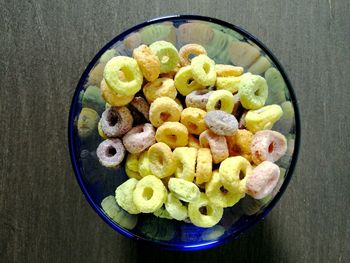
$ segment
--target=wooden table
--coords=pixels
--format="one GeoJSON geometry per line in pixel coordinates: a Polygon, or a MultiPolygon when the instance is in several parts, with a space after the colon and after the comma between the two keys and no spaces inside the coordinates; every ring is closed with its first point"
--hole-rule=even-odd
{"type": "Polygon", "coordinates": [[[349,151],[350,120],[348,116],[350,109],[350,22],[349,18],[350,2],[345,0],[297,1],[149,1],[144,5],[132,0],[86,1],[54,1],[40,0],[16,1],[2,0],[0,4],[0,248],[0,262],[146,262],[148,258],[152,262],[350,262],[350,192],[349,151]],[[67,120],[70,103],[76,85],[86,65],[105,43],[124,30],[147,19],[163,15],[188,13],[212,16],[239,25],[256,36],[271,49],[288,72],[298,98],[302,122],[302,137],[301,150],[294,176],[285,194],[269,216],[238,240],[206,251],[185,253],[161,251],[146,248],[118,234],[102,221],[87,203],[78,186],[71,166],[67,144],[67,120]]]}

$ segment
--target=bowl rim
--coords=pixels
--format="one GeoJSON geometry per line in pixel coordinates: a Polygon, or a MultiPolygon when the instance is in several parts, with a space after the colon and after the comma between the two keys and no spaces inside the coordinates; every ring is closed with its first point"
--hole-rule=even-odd
{"type": "Polygon", "coordinates": [[[108,225],[121,234],[132,239],[140,241],[148,245],[154,245],[159,248],[170,250],[200,250],[210,248],[236,239],[260,221],[266,217],[279,200],[285,191],[290,181],[294,171],[299,154],[301,133],[300,128],[300,114],[296,97],[290,81],[284,69],[280,63],[270,50],[258,39],[254,36],[240,27],[222,20],[206,16],[185,14],[163,16],[144,21],[124,31],[116,36],[101,48],[96,54],[85,69],[75,89],[73,97],[71,102],[68,121],[68,142],[70,157],[74,172],[79,185],[85,197],[90,205],[95,211],[108,225]],[[295,118],[295,145],[290,165],[285,176],[285,179],[279,191],[269,204],[265,208],[263,212],[257,215],[250,221],[236,232],[224,238],[193,245],[172,244],[162,241],[158,241],[154,242],[153,240],[139,237],[124,229],[112,221],[92,199],[87,190],[84,184],[75,153],[74,132],[74,121],[77,104],[80,92],[89,73],[103,53],[119,40],[124,39],[127,35],[148,25],[175,20],[193,20],[211,22],[228,28],[238,32],[259,47],[271,60],[280,72],[285,82],[290,94],[290,98],[293,105],[295,118]]]}

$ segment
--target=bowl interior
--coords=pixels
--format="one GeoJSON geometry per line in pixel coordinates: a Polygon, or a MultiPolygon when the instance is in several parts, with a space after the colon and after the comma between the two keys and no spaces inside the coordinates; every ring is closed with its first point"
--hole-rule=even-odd
{"type": "Polygon", "coordinates": [[[236,237],[265,216],[277,201],[285,189],[291,176],[296,160],[299,141],[299,122],[298,111],[293,91],[285,74],[275,58],[262,44],[249,34],[237,27],[216,19],[194,16],[175,16],[153,20],[131,28],[115,38],[101,49],[86,69],[78,85],[72,102],[69,123],[69,134],[71,159],[79,183],[90,204],[103,219],[113,228],[126,236],[149,241],[158,245],[172,249],[200,249],[212,246],[230,238],[236,237]],[[288,150],[286,155],[277,162],[282,172],[278,185],[270,197],[262,200],[255,200],[247,196],[231,208],[226,208],[222,220],[215,226],[208,229],[196,227],[188,223],[158,218],[150,214],[145,214],[130,216],[121,211],[119,215],[120,219],[115,221],[111,220],[104,212],[101,207],[101,202],[105,197],[114,195],[116,187],[127,179],[124,169],[124,161],[118,169],[108,169],[99,164],[95,152],[97,147],[102,140],[98,134],[96,122],[105,108],[105,103],[98,93],[104,65],[111,57],[119,55],[131,56],[133,49],[141,44],[149,44],[158,40],[165,40],[173,43],[178,49],[183,45],[189,43],[198,43],[205,47],[209,56],[218,64],[230,64],[244,67],[245,71],[264,76],[267,80],[269,88],[269,96],[266,104],[278,104],[282,106],[284,113],[283,117],[274,125],[273,130],[279,131],[286,136],[288,143],[288,150]],[[91,123],[96,127],[86,132],[79,132],[77,128],[78,117],[84,107],[92,109],[97,113],[91,123]]]}

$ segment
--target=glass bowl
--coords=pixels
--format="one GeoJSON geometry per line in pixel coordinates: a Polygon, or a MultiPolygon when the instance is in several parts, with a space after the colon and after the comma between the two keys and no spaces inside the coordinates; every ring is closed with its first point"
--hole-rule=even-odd
{"type": "Polygon", "coordinates": [[[209,248],[238,237],[266,216],[271,210],[285,191],[290,180],[297,160],[300,138],[300,122],[297,102],[291,85],[285,72],[280,64],[274,56],[262,43],[249,33],[234,25],[213,18],[191,15],[176,15],[153,19],[132,27],[114,38],[101,49],[87,66],[76,88],[69,113],[69,147],[72,164],[78,182],[88,202],[100,217],[113,229],[127,237],[142,241],[163,248],[175,250],[195,250],[209,248]],[[117,186],[127,179],[124,169],[124,162],[116,169],[108,169],[99,164],[95,152],[98,145],[102,140],[98,135],[97,126],[98,119],[105,107],[105,103],[99,93],[99,84],[102,78],[103,67],[110,58],[117,55],[124,55],[131,56],[133,49],[143,43],[148,44],[158,40],[165,40],[173,43],[178,49],[183,45],[189,43],[198,43],[205,47],[209,56],[217,63],[241,66],[247,71],[264,76],[267,80],[269,88],[269,96],[266,104],[280,104],[284,111],[283,117],[274,125],[273,129],[282,133],[287,138],[288,148],[286,155],[276,163],[281,167],[281,176],[278,184],[270,196],[262,200],[256,200],[246,196],[231,208],[225,208],[223,217],[217,225],[211,228],[200,228],[186,222],[159,218],[152,214],[128,215],[125,211],[120,209],[114,220],[108,217],[101,206],[102,200],[109,196],[111,200],[117,186]],[[84,110],[90,125],[95,125],[94,129],[78,131],[77,126],[77,120],[83,108],[89,108],[94,110],[84,110]]]}

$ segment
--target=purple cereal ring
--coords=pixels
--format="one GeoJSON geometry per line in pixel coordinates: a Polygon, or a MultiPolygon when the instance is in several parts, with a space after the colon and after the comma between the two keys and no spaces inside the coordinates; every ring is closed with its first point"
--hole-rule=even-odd
{"type": "Polygon", "coordinates": [[[129,103],[139,112],[143,115],[146,120],[149,121],[149,109],[150,107],[148,103],[143,97],[137,96],[129,103]]]}
{"type": "Polygon", "coordinates": [[[285,137],[280,133],[275,131],[269,130],[258,131],[258,132],[254,134],[251,145],[252,159],[255,164],[259,164],[265,161],[275,162],[281,158],[286,152],[287,148],[287,142],[285,137]]]}
{"type": "Polygon", "coordinates": [[[125,155],[125,149],[120,139],[116,138],[114,139],[108,139],[101,142],[96,151],[97,156],[100,162],[103,166],[111,168],[114,167],[118,166],[123,160],[125,155]]]}
{"type": "Polygon", "coordinates": [[[130,130],[127,134],[124,135],[123,139],[123,143],[127,151],[133,154],[141,153],[143,151],[155,143],[155,132],[154,127],[149,123],[148,123],[136,126],[130,130]]]}
{"type": "Polygon", "coordinates": [[[269,195],[273,190],[276,186],[279,179],[280,174],[280,170],[278,166],[273,163],[268,161],[264,161],[255,168],[251,174],[247,176],[246,189],[247,194],[256,199],[261,199],[269,195]]]}
{"type": "Polygon", "coordinates": [[[213,91],[206,89],[202,89],[200,90],[196,90],[187,95],[185,100],[187,108],[188,107],[193,107],[202,109],[206,111],[206,105],[208,101],[209,96],[213,93],[213,91]]]}
{"type": "Polygon", "coordinates": [[[132,128],[133,120],[133,118],[128,108],[124,107],[110,107],[105,110],[102,114],[101,121],[101,127],[103,131],[106,135],[108,137],[119,137],[123,135],[127,132],[132,128]]]}
{"type": "Polygon", "coordinates": [[[238,123],[236,118],[232,115],[226,112],[219,110],[215,110],[207,112],[204,118],[205,123],[209,129],[218,135],[228,136],[232,136],[236,131],[238,128],[238,123]]]}

